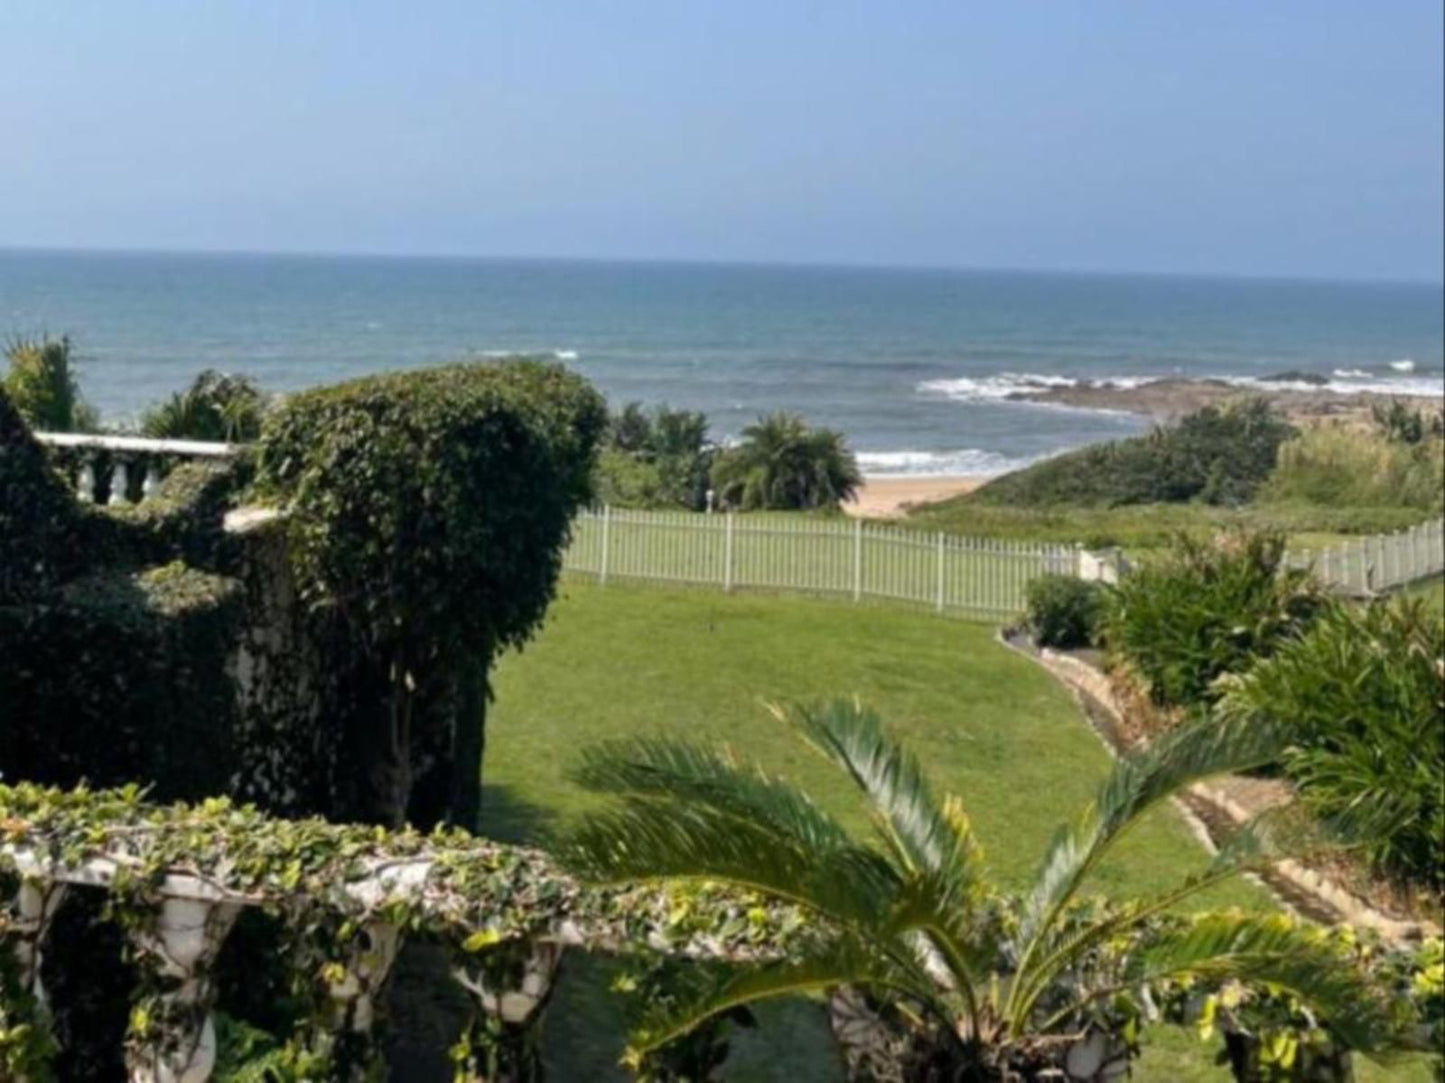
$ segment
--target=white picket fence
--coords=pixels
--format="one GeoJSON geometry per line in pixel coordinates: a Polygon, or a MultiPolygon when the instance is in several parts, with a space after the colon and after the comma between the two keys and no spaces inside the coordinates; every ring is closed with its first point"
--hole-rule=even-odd
{"type": "Polygon", "coordinates": [[[1307,549],[1289,552],[1289,563],[1294,567],[1311,567],[1321,580],[1338,592],[1356,596],[1371,595],[1445,572],[1445,521],[1435,520],[1392,533],[1369,536],[1314,550],[1307,549]]]}
{"type": "MultiPolygon", "coordinates": [[[[1111,553],[1095,553],[1076,546],[956,536],[853,520],[826,521],[771,514],[704,514],[604,508],[578,516],[563,569],[600,580],[636,580],[698,585],[729,591],[752,589],[809,593],[913,603],[943,612],[984,617],[1011,617],[1023,611],[1028,583],[1049,572],[1112,581],[1122,566],[1111,553]]],[[[1364,538],[1321,550],[1292,551],[1287,559],[1292,567],[1311,567],[1333,590],[1354,595],[1372,594],[1445,571],[1445,535],[1438,520],[1396,533],[1364,538]]]]}
{"type": "Polygon", "coordinates": [[[620,578],[711,586],[726,591],[754,589],[836,595],[859,601],[869,598],[919,604],[939,611],[987,616],[1009,616],[1022,611],[1027,583],[1044,573],[1080,574],[1081,551],[1065,545],[970,538],[911,530],[860,521],[830,521],[781,516],[639,511],[606,508],[579,516],[564,561],[565,570],[595,576],[601,583],[620,578]]]}

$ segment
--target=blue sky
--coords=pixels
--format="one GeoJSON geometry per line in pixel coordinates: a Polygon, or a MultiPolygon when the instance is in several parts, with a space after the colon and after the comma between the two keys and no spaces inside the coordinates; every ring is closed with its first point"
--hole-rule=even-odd
{"type": "Polygon", "coordinates": [[[0,9],[0,245],[367,252],[828,262],[1441,279],[1442,255],[1442,6],[1438,0],[1211,0],[994,0],[611,2],[497,0],[208,2],[9,0],[0,9]]]}

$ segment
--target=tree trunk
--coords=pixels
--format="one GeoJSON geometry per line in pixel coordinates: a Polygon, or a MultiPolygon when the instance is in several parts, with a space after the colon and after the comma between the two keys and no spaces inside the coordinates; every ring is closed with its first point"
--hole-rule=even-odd
{"type": "Polygon", "coordinates": [[[489,654],[459,673],[456,702],[451,728],[450,791],[447,814],[447,823],[475,833],[480,827],[482,766],[485,746],[485,729],[489,690],[488,674],[491,660],[489,654]]]}

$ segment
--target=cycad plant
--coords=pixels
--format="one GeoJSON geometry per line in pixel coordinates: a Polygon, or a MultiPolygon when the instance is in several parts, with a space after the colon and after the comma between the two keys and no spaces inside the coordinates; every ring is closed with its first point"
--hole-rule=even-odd
{"type": "Polygon", "coordinates": [[[853,781],[871,810],[872,837],[856,838],[798,788],[728,755],[669,740],[637,739],[601,745],[586,753],[576,777],[585,788],[617,799],[563,840],[562,851],[581,876],[599,883],[721,883],[803,911],[818,933],[810,948],[787,959],[732,968],[722,980],[701,979],[633,1033],[631,1054],[639,1058],[724,1011],[772,996],[831,993],[834,1027],[856,1077],[915,1080],[989,1080],[1049,1078],[1107,1079],[1125,1071],[1140,1008],[1136,993],[1189,979],[1201,986],[1233,980],[1268,983],[1305,1003],[1350,1049],[1375,1050],[1393,1031],[1388,1000],[1314,931],[1279,915],[1210,914],[1191,920],[1167,916],[1190,897],[1218,882],[1321,842],[1318,834],[1278,810],[1241,828],[1200,873],[1166,894],[1121,905],[1086,903],[1080,893],[1101,861],[1149,811],[1201,777],[1250,768],[1278,758],[1286,735],[1266,725],[1209,724],[1184,727],[1115,765],[1090,805],[1056,832],[1030,889],[1014,898],[991,886],[959,798],[936,799],[918,763],[860,704],[842,702],[774,712],[853,781]]]}
{"type": "Polygon", "coordinates": [[[189,387],[147,410],[141,420],[141,430],[148,437],[226,442],[248,442],[258,438],[266,403],[264,395],[248,378],[208,369],[202,372],[189,387]]]}
{"type": "Polygon", "coordinates": [[[743,510],[762,509],[827,509],[851,498],[863,481],[856,460],[841,434],[826,428],[812,428],[797,414],[775,412],[742,429],[742,441],[719,456],[712,467],[712,482],[720,498],[729,506],[743,510]]]}
{"type": "Polygon", "coordinates": [[[33,429],[50,432],[84,432],[96,430],[99,423],[98,413],[82,398],[76,377],[72,342],[68,336],[53,338],[47,335],[37,339],[15,338],[4,347],[9,369],[0,380],[0,384],[22,416],[33,429]]]}

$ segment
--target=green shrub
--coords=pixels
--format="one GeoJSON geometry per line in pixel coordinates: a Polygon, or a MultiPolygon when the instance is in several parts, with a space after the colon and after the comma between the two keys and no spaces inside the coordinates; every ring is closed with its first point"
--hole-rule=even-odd
{"type": "Polygon", "coordinates": [[[94,431],[99,425],[98,413],[81,397],[73,365],[72,343],[67,335],[56,339],[45,336],[39,339],[16,338],[5,347],[9,368],[0,384],[26,422],[37,430],[52,432],[94,431]]]}
{"type": "Polygon", "coordinates": [[[1095,641],[1098,623],[1104,600],[1104,588],[1100,583],[1082,580],[1075,576],[1051,573],[1031,581],[1027,589],[1027,624],[1039,646],[1069,648],[1088,646],[1095,641]]]}
{"type": "Polygon", "coordinates": [[[1280,446],[1276,468],[1259,493],[1259,500],[1274,503],[1304,503],[1333,506],[1407,507],[1430,511],[1445,507],[1445,441],[1430,436],[1417,442],[1392,440],[1382,435],[1334,426],[1313,428],[1280,446]]]}
{"type": "Polygon", "coordinates": [[[1337,814],[1357,807],[1393,809],[1396,829],[1374,841],[1368,851],[1378,870],[1440,891],[1445,890],[1445,782],[1445,703],[1441,669],[1445,664],[1445,618],[1430,614],[1418,600],[1366,605],[1332,604],[1306,632],[1281,644],[1276,652],[1229,682],[1217,709],[1224,718],[1246,717],[1268,723],[1288,722],[1299,727],[1298,745],[1286,755],[1285,767],[1308,803],[1324,815],[1337,814]]]}
{"type": "Polygon", "coordinates": [[[326,707],[341,740],[341,789],[327,814],[393,824],[405,819],[417,771],[436,772],[414,791],[433,803],[419,821],[449,816],[470,828],[475,825],[487,672],[496,653],[524,642],[537,627],[553,594],[574,513],[591,500],[595,451],[606,424],[605,403],[585,381],[559,366],[523,359],[491,365],[462,365],[376,376],[293,395],[267,416],[258,452],[258,484],[287,507],[291,562],[302,593],[334,654],[332,701],[326,707]]]}
{"type": "Polygon", "coordinates": [[[827,509],[851,498],[863,481],[855,457],[841,434],[827,428],[812,428],[797,414],[775,412],[742,429],[742,442],[718,455],[712,469],[712,482],[720,501],[727,507],[743,510],[772,509],[827,509]]]}
{"type": "Polygon", "coordinates": [[[1242,671],[1256,658],[1270,654],[1282,641],[1306,627],[1325,603],[1318,587],[1306,573],[1282,568],[1286,542],[1282,534],[1225,534],[1211,544],[1202,544],[1180,535],[1170,556],[1135,569],[1111,593],[1101,630],[1108,649],[1132,671],[1155,704],[1166,707],[1186,707],[1211,702],[1218,694],[1213,684],[1222,674],[1242,671]]]}
{"type": "Polygon", "coordinates": [[[146,411],[141,420],[141,430],[147,436],[160,439],[187,439],[223,442],[253,441],[258,437],[266,404],[264,396],[250,379],[207,369],[201,373],[186,390],[172,394],[170,398],[146,411]]]}
{"type": "Polygon", "coordinates": [[[1445,415],[1437,411],[1428,416],[1419,409],[1414,409],[1397,399],[1392,399],[1387,406],[1379,404],[1371,406],[1371,418],[1379,434],[1389,441],[1395,443],[1420,444],[1430,437],[1438,438],[1445,435],[1445,415]]]}
{"type": "Polygon", "coordinates": [[[640,403],[632,402],[610,418],[605,446],[599,458],[596,482],[598,500],[622,507],[653,508],[679,507],[699,511],[705,506],[708,477],[714,451],[707,439],[707,417],[699,412],[673,409],[664,404],[648,412],[640,403]]]}
{"type": "Polygon", "coordinates": [[[1274,466],[1279,447],[1295,430],[1272,412],[1265,400],[1251,400],[1226,407],[1206,407],[1171,426],[1158,428],[1145,436],[1090,446],[1049,459],[991,481],[970,497],[971,502],[987,505],[1039,506],[1065,504],[1112,506],[1197,500],[1210,504],[1234,505],[1247,502],[1274,466]]]}

